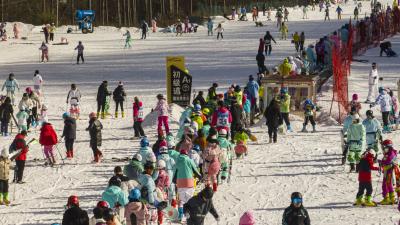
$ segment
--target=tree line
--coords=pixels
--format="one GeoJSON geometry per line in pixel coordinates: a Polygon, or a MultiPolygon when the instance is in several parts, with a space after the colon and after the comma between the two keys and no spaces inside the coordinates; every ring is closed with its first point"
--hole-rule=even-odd
{"type": "Polygon", "coordinates": [[[277,7],[283,5],[290,6],[306,4],[308,0],[291,0],[287,1],[273,0],[0,0],[1,8],[1,21],[17,21],[39,25],[58,21],[60,25],[75,24],[75,11],[78,9],[91,9],[96,11],[96,15],[95,26],[106,25],[121,27],[124,26],[138,26],[142,20],[149,21],[155,17],[160,25],[168,25],[174,23],[178,18],[182,18],[188,16],[193,20],[198,22],[207,17],[215,15],[230,14],[232,7],[246,6],[248,11],[254,6],[258,6],[261,11],[265,3],[266,7],[277,7]]]}

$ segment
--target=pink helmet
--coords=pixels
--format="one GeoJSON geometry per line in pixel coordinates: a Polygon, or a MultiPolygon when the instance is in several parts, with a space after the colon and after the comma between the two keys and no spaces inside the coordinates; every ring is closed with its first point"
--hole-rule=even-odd
{"type": "Polygon", "coordinates": [[[255,220],[252,212],[250,211],[246,211],[241,217],[239,223],[239,225],[253,225],[255,224],[255,220]]]}
{"type": "Polygon", "coordinates": [[[32,88],[31,87],[27,87],[25,90],[27,94],[28,92],[28,94],[32,93],[32,88]]]}
{"type": "Polygon", "coordinates": [[[358,99],[358,94],[353,94],[352,96],[352,100],[355,101],[359,100],[358,99]]]}

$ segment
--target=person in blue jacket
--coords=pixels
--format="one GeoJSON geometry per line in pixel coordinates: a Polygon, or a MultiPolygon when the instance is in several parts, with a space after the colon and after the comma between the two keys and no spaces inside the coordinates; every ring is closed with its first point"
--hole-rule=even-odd
{"type": "Polygon", "coordinates": [[[207,26],[208,30],[208,36],[213,36],[213,30],[214,24],[211,18],[208,18],[207,26]]]}
{"type": "Polygon", "coordinates": [[[102,200],[107,201],[110,207],[111,208],[125,207],[129,202],[128,199],[126,192],[125,194],[121,188],[121,184],[122,182],[119,177],[114,176],[109,182],[109,186],[107,188],[102,194],[102,200]]]}
{"type": "Polygon", "coordinates": [[[155,182],[152,175],[153,175],[154,169],[155,169],[153,163],[146,163],[144,166],[144,173],[139,176],[139,183],[141,184],[141,188],[142,196],[146,201],[148,203],[152,205],[156,204],[155,203],[155,191],[156,187],[155,182]]]}
{"type": "Polygon", "coordinates": [[[376,157],[379,150],[378,145],[378,140],[382,142],[382,130],[381,123],[374,117],[373,112],[372,110],[367,110],[366,113],[367,118],[362,122],[366,130],[366,144],[368,148],[370,148],[374,149],[375,153],[375,157],[376,157]]]}

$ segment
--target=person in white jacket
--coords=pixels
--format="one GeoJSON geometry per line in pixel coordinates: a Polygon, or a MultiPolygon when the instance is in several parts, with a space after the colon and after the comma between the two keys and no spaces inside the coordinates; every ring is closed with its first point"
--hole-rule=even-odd
{"type": "Polygon", "coordinates": [[[78,119],[80,114],[80,106],[79,108],[81,98],[81,94],[79,90],[76,86],[76,84],[71,84],[71,89],[68,93],[67,98],[67,102],[66,100],[67,105],[70,104],[70,108],[69,111],[72,117],[76,119],[78,119]]]}
{"type": "Polygon", "coordinates": [[[372,103],[373,99],[375,99],[376,95],[376,90],[377,92],[378,86],[379,76],[377,68],[377,64],[375,62],[373,63],[372,64],[372,69],[370,70],[369,77],[369,86],[368,95],[367,99],[365,103],[372,103]]]}
{"type": "Polygon", "coordinates": [[[392,106],[392,100],[390,96],[387,92],[383,87],[380,87],[379,90],[379,95],[376,99],[375,103],[371,104],[371,108],[372,107],[379,104],[381,109],[383,123],[384,125],[383,129],[383,133],[388,133],[392,130],[391,129],[389,126],[389,116],[392,106]]]}
{"type": "Polygon", "coordinates": [[[42,92],[41,92],[43,80],[41,74],[40,76],[39,70],[36,70],[34,74],[33,80],[34,84],[34,91],[38,94],[36,95],[41,96],[42,92]]]}

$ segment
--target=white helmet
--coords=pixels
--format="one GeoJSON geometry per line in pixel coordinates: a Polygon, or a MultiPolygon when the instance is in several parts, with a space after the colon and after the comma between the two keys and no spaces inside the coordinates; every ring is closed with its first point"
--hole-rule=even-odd
{"type": "Polygon", "coordinates": [[[157,159],[156,161],[156,157],[154,153],[153,152],[149,152],[149,154],[147,154],[146,161],[149,162],[156,163],[157,159]]]}
{"type": "Polygon", "coordinates": [[[223,129],[219,130],[218,134],[221,136],[226,136],[227,134],[227,130],[226,129],[223,129]]]}
{"type": "Polygon", "coordinates": [[[162,153],[167,153],[168,152],[168,148],[164,146],[162,146],[161,148],[160,146],[159,152],[162,153]]]}
{"type": "Polygon", "coordinates": [[[358,114],[359,113],[354,113],[356,114],[352,115],[352,120],[353,122],[360,119],[360,118],[358,114]]]}
{"type": "Polygon", "coordinates": [[[161,160],[158,161],[157,164],[158,169],[162,169],[166,168],[166,162],[165,161],[161,159],[161,160]]]}
{"type": "Polygon", "coordinates": [[[133,159],[136,159],[138,161],[142,161],[142,157],[141,154],[137,153],[133,155],[133,159]]]}
{"type": "Polygon", "coordinates": [[[175,141],[172,140],[168,142],[167,145],[168,145],[168,149],[171,149],[175,148],[176,144],[175,145],[175,141]]]}

